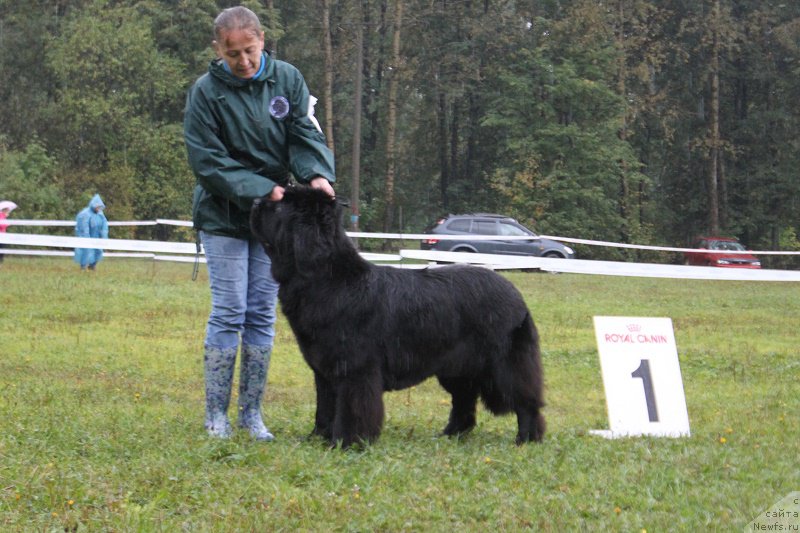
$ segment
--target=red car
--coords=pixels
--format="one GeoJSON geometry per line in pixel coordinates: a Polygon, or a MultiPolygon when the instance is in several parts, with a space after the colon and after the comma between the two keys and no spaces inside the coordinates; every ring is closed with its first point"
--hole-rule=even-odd
{"type": "Polygon", "coordinates": [[[697,252],[685,252],[685,265],[708,266],[732,268],[738,268],[761,269],[761,264],[758,258],[748,253],[730,253],[734,252],[745,252],[746,248],[734,238],[720,237],[697,237],[691,247],[699,249],[697,252]]]}

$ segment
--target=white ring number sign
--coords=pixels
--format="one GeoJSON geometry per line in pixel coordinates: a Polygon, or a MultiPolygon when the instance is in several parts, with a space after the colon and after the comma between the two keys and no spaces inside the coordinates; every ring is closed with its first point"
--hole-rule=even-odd
{"type": "Polygon", "coordinates": [[[690,435],[689,422],[672,323],[670,318],[614,317],[594,316],[594,323],[608,410],[610,430],[596,430],[591,432],[609,438],[646,435],[676,437],[690,435]]]}

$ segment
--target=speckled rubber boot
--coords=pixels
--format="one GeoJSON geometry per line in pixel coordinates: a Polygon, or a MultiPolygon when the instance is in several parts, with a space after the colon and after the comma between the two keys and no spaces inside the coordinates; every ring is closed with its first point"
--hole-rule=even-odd
{"type": "Polygon", "coordinates": [[[271,441],[275,438],[263,422],[261,412],[261,404],[267,379],[271,352],[271,346],[263,346],[243,345],[241,358],[238,409],[239,407],[238,422],[239,427],[247,429],[254,439],[262,441],[271,441]]]}
{"type": "Polygon", "coordinates": [[[237,348],[223,349],[206,346],[204,356],[204,370],[206,394],[206,406],[205,427],[209,436],[217,438],[229,438],[232,432],[231,426],[228,420],[227,413],[230,402],[230,398],[237,348]]]}

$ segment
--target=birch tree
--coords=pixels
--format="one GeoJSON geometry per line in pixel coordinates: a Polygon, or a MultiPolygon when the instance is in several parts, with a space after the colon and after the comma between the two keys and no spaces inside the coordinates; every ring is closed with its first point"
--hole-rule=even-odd
{"type": "Polygon", "coordinates": [[[395,211],[396,142],[397,124],[397,101],[398,85],[400,81],[402,64],[401,49],[401,40],[403,9],[403,0],[395,0],[394,23],[392,43],[392,60],[390,66],[388,108],[386,146],[386,158],[387,162],[385,179],[384,202],[385,209],[383,230],[388,232],[394,223],[395,211]]]}

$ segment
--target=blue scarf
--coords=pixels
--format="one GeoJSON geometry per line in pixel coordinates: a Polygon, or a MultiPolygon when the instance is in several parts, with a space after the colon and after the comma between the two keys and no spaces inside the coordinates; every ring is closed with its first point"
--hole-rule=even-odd
{"type": "MultiPolygon", "coordinates": [[[[262,51],[262,59],[260,63],[260,67],[256,73],[250,80],[255,80],[262,74],[265,69],[266,59],[266,54],[262,51]]],[[[223,59],[222,61],[223,67],[227,72],[233,74],[227,62],[223,59]]]]}

